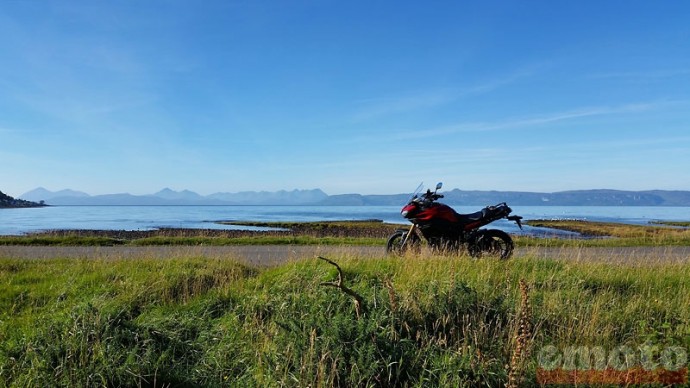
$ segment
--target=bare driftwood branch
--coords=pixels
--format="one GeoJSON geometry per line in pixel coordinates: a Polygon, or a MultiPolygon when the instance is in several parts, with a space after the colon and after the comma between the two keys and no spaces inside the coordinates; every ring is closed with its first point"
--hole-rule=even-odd
{"type": "Polygon", "coordinates": [[[333,282],[323,282],[319,285],[334,287],[339,289],[346,294],[353,298],[355,306],[355,310],[357,318],[359,319],[361,314],[365,308],[364,302],[362,297],[357,293],[343,284],[343,274],[342,270],[338,264],[324,257],[318,255],[318,258],[327,262],[335,266],[338,272],[338,277],[337,281],[333,282]]]}

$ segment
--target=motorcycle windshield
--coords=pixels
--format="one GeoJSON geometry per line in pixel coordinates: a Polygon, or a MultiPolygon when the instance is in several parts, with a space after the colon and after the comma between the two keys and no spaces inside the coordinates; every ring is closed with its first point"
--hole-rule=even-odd
{"type": "Polygon", "coordinates": [[[424,186],[423,182],[421,182],[415,190],[410,198],[410,199],[408,202],[412,201],[413,199],[418,197],[422,190],[423,190],[424,186]]]}

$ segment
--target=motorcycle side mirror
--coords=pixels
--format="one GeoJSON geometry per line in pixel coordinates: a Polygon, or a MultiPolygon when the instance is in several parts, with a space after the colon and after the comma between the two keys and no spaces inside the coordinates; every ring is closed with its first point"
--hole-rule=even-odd
{"type": "Polygon", "coordinates": [[[436,190],[437,190],[441,189],[443,184],[441,183],[443,182],[438,182],[436,186],[436,190]]]}

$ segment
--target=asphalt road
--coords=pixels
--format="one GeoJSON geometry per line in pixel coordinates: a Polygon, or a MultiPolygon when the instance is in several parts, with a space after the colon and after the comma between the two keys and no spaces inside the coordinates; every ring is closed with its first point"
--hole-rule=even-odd
{"type": "MultiPolygon", "coordinates": [[[[103,247],[81,246],[0,246],[0,258],[45,259],[57,258],[96,259],[159,258],[200,257],[234,259],[258,266],[273,265],[288,261],[315,257],[319,255],[331,258],[346,255],[367,258],[385,256],[384,247],[337,246],[248,245],[246,246],[148,246],[144,247],[124,246],[103,247]]],[[[517,248],[513,257],[518,260],[522,257],[533,257],[579,261],[589,261],[638,264],[668,263],[670,262],[690,264],[690,247],[680,246],[662,246],[658,247],[622,247],[604,248],[598,247],[576,248],[551,248],[537,247],[517,248]]]]}

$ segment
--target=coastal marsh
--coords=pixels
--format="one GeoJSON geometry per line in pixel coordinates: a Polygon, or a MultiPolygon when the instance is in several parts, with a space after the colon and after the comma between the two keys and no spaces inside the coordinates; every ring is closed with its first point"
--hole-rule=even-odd
{"type": "Polygon", "coordinates": [[[422,254],[398,258],[375,255],[363,257],[353,249],[327,257],[342,268],[342,284],[362,299],[360,306],[350,294],[324,284],[338,282],[340,275],[334,266],[311,255],[275,265],[255,267],[230,257],[209,258],[183,254],[161,257],[106,258],[96,253],[83,259],[20,259],[0,256],[0,386],[329,386],[407,386],[536,384],[542,349],[563,349],[585,347],[637,349],[646,346],[690,352],[690,264],[656,254],[632,263],[579,260],[587,247],[567,246],[550,256],[536,255],[541,246],[531,246],[521,256],[505,261],[439,255],[423,250],[422,254]]]}

